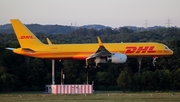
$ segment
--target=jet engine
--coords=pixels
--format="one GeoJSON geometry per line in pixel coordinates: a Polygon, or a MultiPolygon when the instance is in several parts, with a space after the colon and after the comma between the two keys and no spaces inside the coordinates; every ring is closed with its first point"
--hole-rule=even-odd
{"type": "Polygon", "coordinates": [[[127,59],[127,56],[124,54],[118,53],[113,54],[112,56],[107,58],[108,61],[112,63],[125,63],[127,59]]]}
{"type": "Polygon", "coordinates": [[[127,59],[127,56],[124,54],[119,53],[115,53],[110,56],[102,58],[104,57],[96,57],[94,61],[96,62],[94,63],[108,63],[106,62],[115,63],[125,63],[127,59]]]}

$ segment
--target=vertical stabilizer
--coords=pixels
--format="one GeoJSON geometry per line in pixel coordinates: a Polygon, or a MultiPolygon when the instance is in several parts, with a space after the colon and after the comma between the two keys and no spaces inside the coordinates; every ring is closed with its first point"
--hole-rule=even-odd
{"type": "Polygon", "coordinates": [[[24,48],[32,48],[36,46],[40,46],[44,44],[29,30],[24,24],[23,24],[17,19],[11,19],[11,22],[17,38],[19,42],[21,47],[24,48]]]}

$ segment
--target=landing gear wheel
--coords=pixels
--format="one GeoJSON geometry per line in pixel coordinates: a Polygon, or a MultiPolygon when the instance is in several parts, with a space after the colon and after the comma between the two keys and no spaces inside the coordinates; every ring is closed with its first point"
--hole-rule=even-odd
{"type": "Polygon", "coordinates": [[[158,57],[153,57],[153,66],[155,66],[156,60],[158,57]]]}

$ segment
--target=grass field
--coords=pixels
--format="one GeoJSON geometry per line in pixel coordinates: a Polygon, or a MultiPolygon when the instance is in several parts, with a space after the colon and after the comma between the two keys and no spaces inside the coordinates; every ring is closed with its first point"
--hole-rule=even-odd
{"type": "Polygon", "coordinates": [[[25,92],[23,93],[12,93],[0,94],[0,102],[180,102],[180,93],[172,93],[174,92],[168,93],[131,93],[113,92],[97,92],[93,94],[89,95],[60,95],[44,94],[41,92],[30,93],[25,92]]]}

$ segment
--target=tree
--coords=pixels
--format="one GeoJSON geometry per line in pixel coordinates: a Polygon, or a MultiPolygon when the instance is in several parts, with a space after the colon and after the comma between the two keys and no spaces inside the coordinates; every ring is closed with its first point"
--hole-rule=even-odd
{"type": "Polygon", "coordinates": [[[96,36],[97,34],[97,30],[93,29],[88,29],[88,34],[92,36],[96,36]]]}
{"type": "Polygon", "coordinates": [[[102,72],[97,72],[97,73],[96,77],[99,84],[105,86],[105,87],[110,86],[111,82],[110,84],[111,80],[111,76],[110,73],[104,71],[102,72]]]}
{"type": "Polygon", "coordinates": [[[0,83],[2,83],[2,88],[4,92],[9,92],[13,90],[16,86],[18,84],[15,84],[19,81],[17,81],[17,77],[13,75],[6,73],[4,73],[4,74],[0,76],[0,80],[1,82],[0,83]]]}
{"type": "Polygon", "coordinates": [[[157,69],[153,74],[154,88],[155,90],[164,91],[167,89],[169,89],[171,82],[170,84],[169,71],[167,70],[159,70],[157,69]]]}
{"type": "Polygon", "coordinates": [[[126,27],[122,27],[121,29],[120,27],[120,32],[123,33],[133,33],[134,31],[130,29],[129,29],[126,27]]]}
{"type": "Polygon", "coordinates": [[[132,83],[131,81],[132,84],[131,85],[132,91],[141,91],[141,75],[140,75],[137,73],[135,73],[132,77],[132,83]]]}
{"type": "Polygon", "coordinates": [[[117,82],[118,86],[123,87],[121,88],[125,91],[129,89],[130,88],[131,80],[130,74],[129,74],[127,70],[125,70],[120,73],[118,79],[117,77],[117,82]]]}
{"type": "Polygon", "coordinates": [[[141,75],[141,84],[142,90],[146,91],[151,90],[155,89],[154,88],[155,83],[156,84],[154,80],[152,74],[154,73],[150,71],[144,71],[141,75]]]}
{"type": "Polygon", "coordinates": [[[180,69],[176,69],[178,70],[174,70],[172,73],[172,85],[174,89],[175,90],[180,91],[180,69]]]}
{"type": "Polygon", "coordinates": [[[65,60],[67,61],[63,61],[63,64],[64,68],[63,68],[65,75],[65,83],[68,84],[79,84],[85,82],[86,76],[84,79],[83,75],[87,73],[86,72],[82,73],[81,70],[82,68],[83,70],[83,66],[82,63],[76,60],[67,60],[69,61],[65,60]]]}

